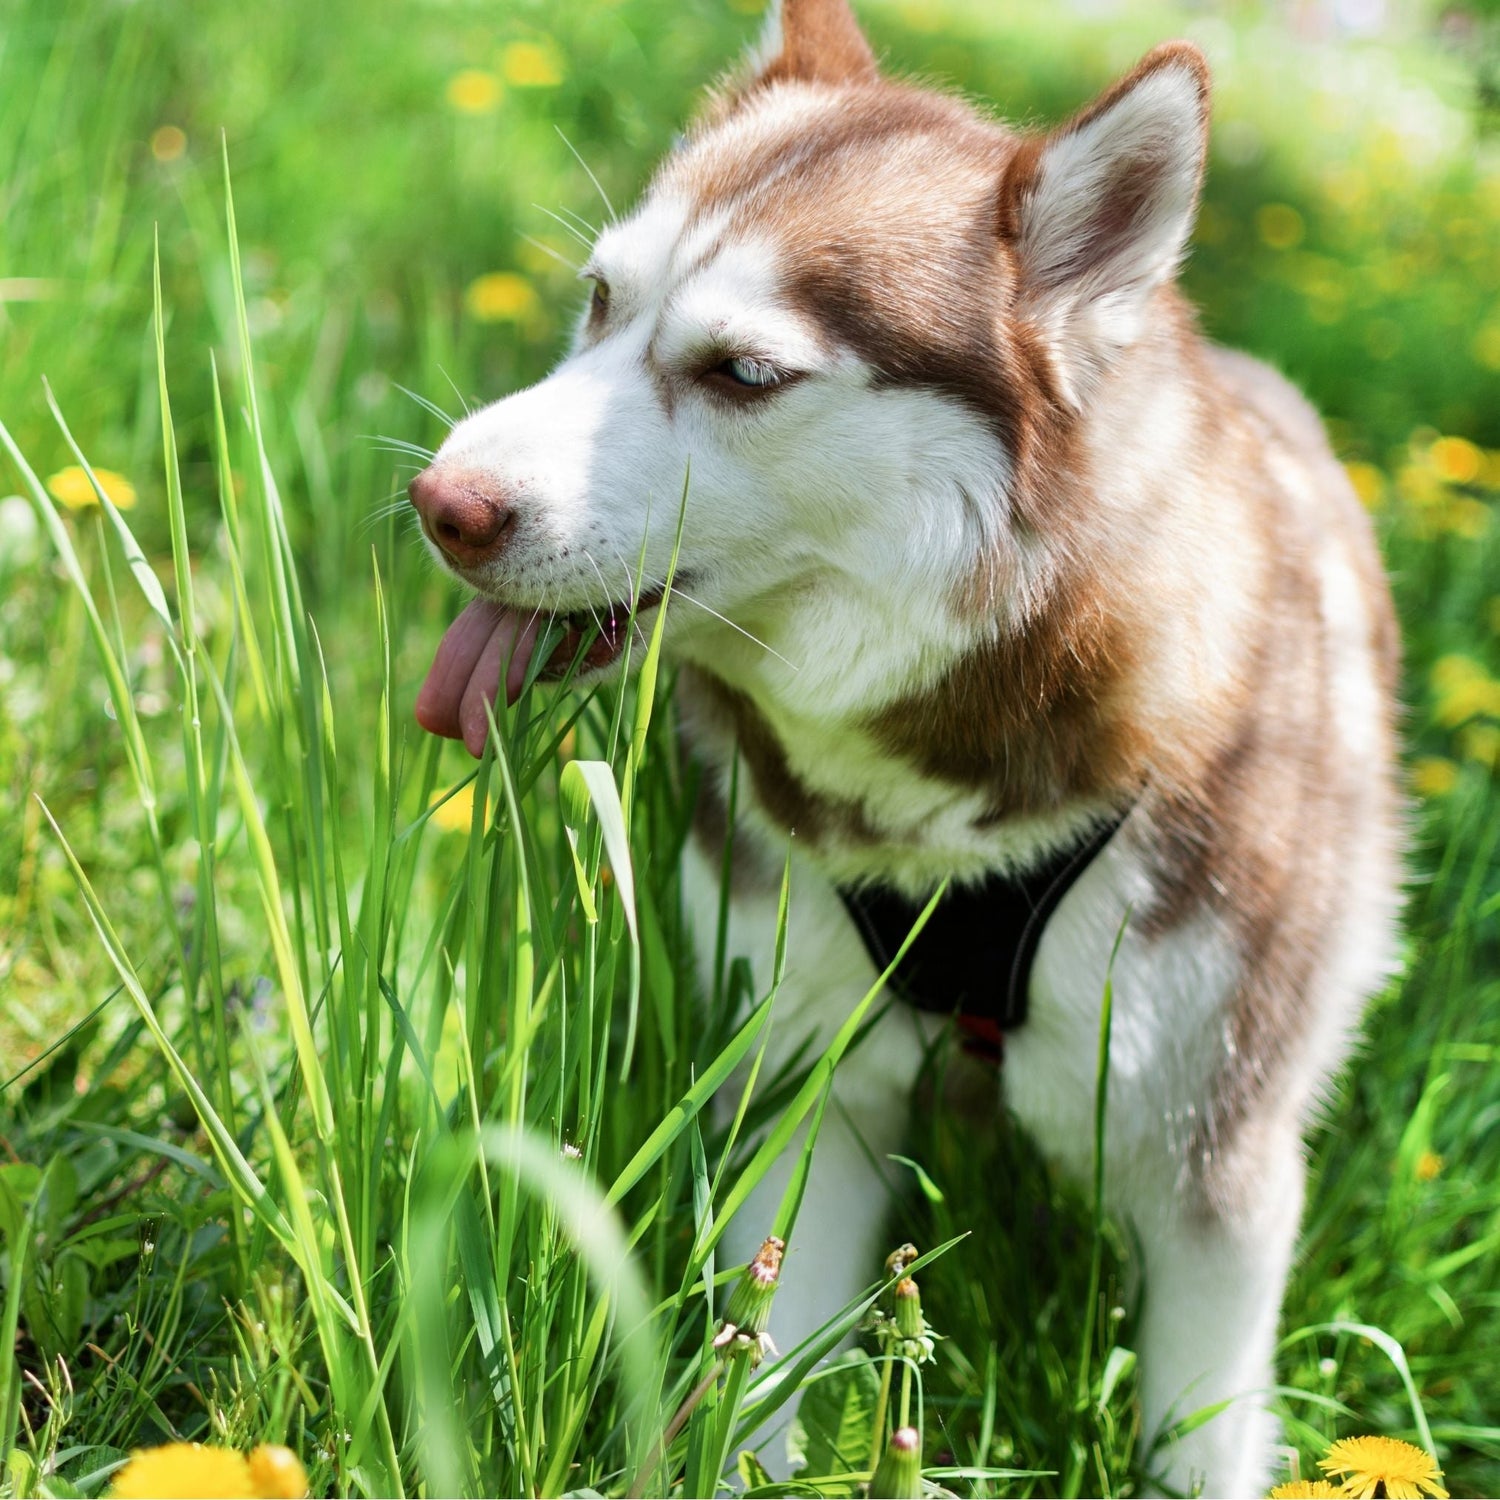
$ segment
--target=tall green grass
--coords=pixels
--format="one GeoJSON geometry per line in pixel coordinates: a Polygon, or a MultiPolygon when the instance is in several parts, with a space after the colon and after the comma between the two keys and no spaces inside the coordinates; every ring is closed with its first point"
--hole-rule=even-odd
{"type": "MultiPolygon", "coordinates": [[[[198,618],[166,359],[159,271],[154,324],[174,598],[166,590],[53,402],[53,416],[94,490],[108,539],[85,559],[57,505],[3,424],[0,435],[83,612],[117,719],[171,949],[156,976],[138,966],[56,817],[42,805],[93,928],[150,1044],[195,1120],[204,1156],[99,1123],[99,1133],[189,1169],[212,1187],[217,1288],[250,1343],[251,1364],[219,1372],[221,1439],[279,1438],[312,1459],[313,1488],[365,1494],[557,1494],[582,1488],[671,1488],[687,1464],[690,1491],[710,1494],[734,1458],[795,1391],[785,1373],[751,1382],[752,1360],[727,1360],[720,1399],[714,1374],[719,1240],[778,1155],[793,1149],[800,1163],[769,1233],[790,1237],[832,1074],[881,994],[877,983],[820,1055],[773,1079],[761,1071],[782,963],[762,997],[737,965],[706,1015],[690,1005],[675,882],[693,795],[656,708],[663,609],[629,685],[576,700],[526,691],[497,717],[479,768],[454,788],[438,787],[439,741],[414,744],[397,709],[378,548],[371,569],[372,639],[380,677],[373,752],[357,787],[340,759],[340,717],[262,429],[231,199],[227,249],[243,362],[235,436],[214,367],[215,464],[232,610],[205,627],[198,618]],[[119,594],[134,587],[171,659],[179,717],[178,757],[164,768],[139,715],[119,594]],[[265,1011],[227,975],[222,889],[254,889],[274,968],[265,1011]],[[174,881],[159,812],[167,778],[177,781],[197,878],[187,899],[174,881]],[[467,840],[436,870],[432,819],[460,794],[470,806],[467,840]],[[742,1089],[728,1126],[705,1125],[706,1105],[742,1089]],[[693,1383],[701,1388],[670,1444],[662,1434],[693,1383]]],[[[61,1372],[77,1361],[82,1316],[67,1324],[58,1289],[104,1231],[66,1222],[77,1203],[66,1158],[0,1169],[12,1257],[6,1320],[14,1327],[32,1253],[46,1256],[54,1295],[38,1291],[26,1326],[41,1355],[61,1372]],[[51,1233],[37,1237],[37,1205],[52,1209],[51,1233]]],[[[3,1447],[36,1475],[64,1461],[18,1410],[16,1369],[5,1370],[3,1447]]],[[[837,1345],[872,1302],[881,1278],[871,1267],[871,1294],[786,1356],[805,1371],[837,1345]]],[[[118,1455],[106,1440],[63,1451],[98,1477],[118,1455]]],[[[184,1420],[153,1395],[151,1407],[169,1433],[184,1420]]],[[[187,1274],[194,1249],[169,1233],[187,1274]]]]}

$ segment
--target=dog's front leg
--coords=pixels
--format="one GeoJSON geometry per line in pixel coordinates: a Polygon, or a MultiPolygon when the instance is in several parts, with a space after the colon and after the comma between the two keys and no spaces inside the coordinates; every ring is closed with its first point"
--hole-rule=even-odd
{"type": "Polygon", "coordinates": [[[1278,1424],[1267,1408],[1274,1382],[1273,1357],[1280,1306],[1300,1220],[1305,1172],[1296,1128],[1287,1125],[1257,1142],[1255,1171],[1235,1174],[1238,1182],[1223,1195],[1229,1201],[1212,1204],[1195,1195],[1163,1195],[1155,1212],[1138,1203],[1133,1216],[1145,1259],[1146,1283],[1139,1337],[1143,1415],[1148,1435],[1169,1431],[1176,1423],[1221,1403],[1229,1403],[1217,1415],[1165,1447],[1157,1456],[1168,1484],[1174,1491],[1241,1496],[1265,1494],[1278,1424]]]}
{"type": "MultiPolygon", "coordinates": [[[[771,1314],[770,1335],[784,1356],[880,1278],[886,1250],[882,1237],[891,1203],[882,1175],[889,1153],[899,1149],[906,1126],[910,1091],[920,1066],[922,1047],[915,1018],[897,1005],[839,1061],[771,1314]]],[[[771,1023],[771,1037],[760,1077],[766,1082],[806,1043],[805,1062],[816,1059],[875,981],[873,967],[834,890],[814,869],[793,858],[786,970],[771,1023]]],[[[776,949],[779,884],[768,869],[761,880],[741,867],[730,899],[727,954],[748,958],[759,994],[770,986],[776,949]]],[[[723,1243],[722,1265],[747,1261],[770,1232],[805,1141],[805,1126],[739,1211],[723,1243]]],[[[704,974],[711,970],[717,928],[719,880],[717,859],[692,843],[684,867],[684,893],[704,974]]],[[[779,1438],[763,1455],[772,1471],[784,1468],[779,1438]]],[[[734,1107],[742,1077],[727,1086],[720,1097],[734,1107]]]]}

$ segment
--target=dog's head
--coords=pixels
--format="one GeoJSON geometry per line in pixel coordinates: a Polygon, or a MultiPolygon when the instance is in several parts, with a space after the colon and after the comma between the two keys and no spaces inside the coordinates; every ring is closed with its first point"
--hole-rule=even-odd
{"type": "MultiPolygon", "coordinates": [[[[731,677],[780,676],[785,689],[813,657],[826,669],[800,678],[803,692],[869,700],[862,640],[882,637],[881,673],[1006,617],[1048,548],[1049,518],[1028,501],[1058,444],[1048,439],[1085,414],[1123,353],[1143,337],[1154,297],[1173,279],[1194,214],[1205,149],[1208,76],[1201,55],[1187,43],[1163,46],[1074,120],[1048,136],[1014,135],[953,98],[883,78],[844,0],[784,0],[755,61],[716,93],[703,117],[658,171],[638,209],[600,233],[583,273],[593,288],[572,352],[548,378],[461,421],[410,490],[435,556],[519,621],[539,613],[604,628],[586,663],[600,671],[617,655],[626,603],[638,593],[642,612],[658,602],[683,518],[669,642],[731,677]]],[[[579,639],[571,633],[553,660],[560,665],[579,639]]]]}

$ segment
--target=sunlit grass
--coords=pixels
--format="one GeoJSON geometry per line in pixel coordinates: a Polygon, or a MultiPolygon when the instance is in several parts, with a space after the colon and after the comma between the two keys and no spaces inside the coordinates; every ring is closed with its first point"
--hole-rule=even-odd
{"type": "MultiPolygon", "coordinates": [[[[535,377],[574,314],[578,222],[604,212],[570,142],[617,202],[627,201],[704,81],[756,25],[732,7],[668,14],[653,0],[463,22],[430,7],[378,26],[355,0],[265,7],[254,46],[231,10],[20,1],[0,59],[0,159],[8,192],[0,272],[0,413],[34,474],[7,460],[0,509],[0,1285],[0,1456],[14,1492],[100,1493],[128,1448],[180,1438],[293,1447],[320,1493],[629,1491],[645,1467],[704,1488],[769,1417],[777,1386],[730,1388],[711,1351],[723,1221],[765,1165],[753,1133],[816,1115],[828,1058],[800,1078],[761,1078],[733,1126],[774,1006],[737,966],[708,1010],[697,1009],[674,872],[693,794],[663,694],[523,695],[477,768],[411,726],[409,700],[451,603],[412,546],[398,507],[407,472],[439,440],[446,411],[535,377]],[[240,222],[226,233],[219,125],[226,125],[240,222]],[[709,1375],[715,1382],[659,1456],[661,1430],[709,1375]]],[[[1493,176],[1450,141],[1463,115],[1449,60],[1369,52],[1378,78],[1405,71],[1439,157],[1418,161],[1359,105],[1357,48],[1290,71],[1278,37],[1249,23],[1221,67],[1221,150],[1190,276],[1211,327],[1270,354],[1313,388],[1383,532],[1406,624],[1414,871],[1407,975],[1372,1010],[1366,1043],[1317,1140],[1305,1248],[1284,1319],[1280,1404],[1307,1471],[1332,1438],[1363,1430],[1431,1439],[1455,1494],[1500,1485],[1493,1257],[1500,1218],[1494,681],[1500,674],[1493,176]]],[[[1121,1491],[1150,1471],[1132,1404],[1130,1243],[1003,1127],[919,1111],[892,1236],[947,1250],[916,1273],[939,1344],[920,1386],[927,1467],[975,1494],[1121,1491]]],[[[894,55],[1049,118],[1077,103],[1134,49],[1184,23],[1143,12],[1057,34],[968,5],[940,12],[868,6],[871,28],[894,55]]],[[[867,1440],[881,1372],[856,1358],[810,1390],[834,1395],[867,1440]]],[[[813,1349],[777,1368],[811,1376],[813,1349]]]]}

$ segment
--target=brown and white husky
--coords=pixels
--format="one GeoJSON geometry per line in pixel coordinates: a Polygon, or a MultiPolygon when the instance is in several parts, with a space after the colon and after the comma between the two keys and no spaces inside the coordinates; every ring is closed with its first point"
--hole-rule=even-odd
{"type": "MultiPolygon", "coordinates": [[[[1027,1020],[1004,1036],[1003,1100],[1052,1157],[1077,1175],[1092,1172],[1096,1053],[1105,974],[1118,931],[1106,1135],[1107,1190],[1142,1244],[1146,1278],[1139,1346],[1147,1431],[1215,1402],[1229,1405],[1162,1456],[1165,1482],[1227,1496],[1258,1492],[1273,1459],[1272,1348],[1302,1200],[1302,1129],[1345,1053],[1364,1000],[1392,969],[1400,878],[1392,725],[1397,633],[1372,533],[1310,407],[1270,368],[1205,342],[1173,281],[1194,219],[1208,136],[1209,74],[1193,45],[1164,44],[1075,118],[1048,134],[1014,133],[955,98],[884,76],[843,0],[784,0],[760,48],[660,167],[637,211],[600,233],[585,270],[594,290],[571,353],[548,378],[463,420],[410,491],[433,552],[479,595],[447,634],[416,706],[427,729],[483,746],[485,697],[519,688],[544,615],[571,625],[554,664],[575,654],[589,618],[620,619],[644,558],[643,614],[659,602],[690,470],[677,582],[686,597],[665,623],[688,733],[720,801],[736,750],[742,761],[730,941],[765,977],[772,959],[780,865],[793,834],[791,943],[779,1027],[789,1045],[839,1024],[875,972],[849,893],[923,900],[946,878],[960,894],[1015,887],[1085,844],[1026,969],[1027,1020]]],[[[842,1064],[797,1229],[809,1275],[787,1277],[774,1313],[783,1348],[846,1302],[879,1262],[883,1207],[867,1163],[897,1148],[928,1021],[900,1006],[842,1064]]],[[[684,887],[712,944],[723,815],[684,887]]],[[[608,623],[587,655],[587,675],[610,671],[621,633],[608,623]]],[[[751,1245],[772,1217],[762,1203],[744,1215],[751,1245]]]]}

